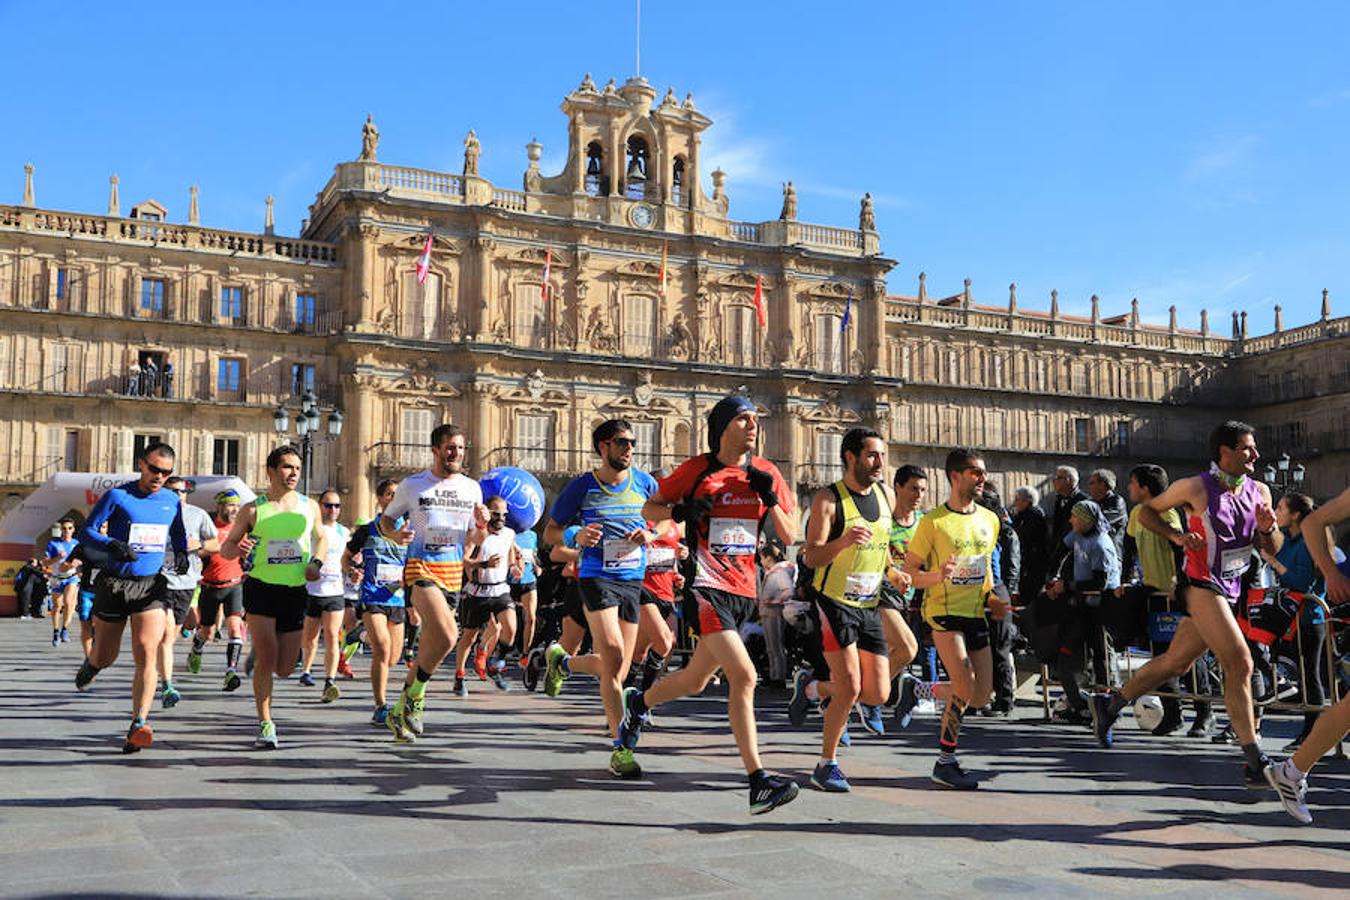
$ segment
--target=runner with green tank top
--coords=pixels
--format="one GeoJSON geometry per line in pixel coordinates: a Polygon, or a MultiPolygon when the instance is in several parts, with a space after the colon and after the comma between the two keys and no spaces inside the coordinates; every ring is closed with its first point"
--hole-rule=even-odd
{"type": "MultiPolygon", "coordinates": [[[[832,676],[829,682],[816,681],[806,669],[797,673],[789,712],[794,725],[802,722],[811,700],[830,700],[824,715],[821,758],[810,781],[826,792],[848,792],[851,788],[834,758],[855,701],[878,707],[886,698],[890,684],[888,652],[878,607],[883,583],[894,569],[890,554],[892,498],[882,480],[887,445],[876,431],[856,427],[845,434],[840,445],[845,478],[819,491],[813,499],[802,558],[814,571],[810,595],[820,614],[822,648],[832,676]]],[[[896,589],[909,589],[909,579],[896,572],[896,589]]]]}
{"type": "Polygon", "coordinates": [[[244,604],[256,658],[252,679],[260,727],[254,746],[261,749],[277,749],[278,740],[271,714],[273,676],[286,677],[292,671],[299,652],[308,594],[304,584],[321,578],[321,564],[326,552],[326,538],[315,501],[296,492],[302,465],[300,452],[291,444],[273,449],[267,459],[268,492],[242,507],[220,551],[225,559],[251,555],[252,567],[244,581],[244,604]]]}
{"type": "MultiPolygon", "coordinates": [[[[904,617],[915,602],[917,591],[912,585],[903,592],[896,589],[889,582],[883,583],[879,609],[888,647],[892,684],[888,704],[895,707],[894,723],[900,728],[908,728],[917,701],[915,696],[918,680],[907,670],[919,651],[918,639],[904,617]]],[[[910,542],[922,517],[919,509],[927,492],[927,479],[923,469],[908,463],[897,469],[894,478],[894,501],[890,539],[892,559],[901,566],[910,542]]],[[[865,724],[869,721],[868,711],[863,709],[863,720],[865,724]]]]}

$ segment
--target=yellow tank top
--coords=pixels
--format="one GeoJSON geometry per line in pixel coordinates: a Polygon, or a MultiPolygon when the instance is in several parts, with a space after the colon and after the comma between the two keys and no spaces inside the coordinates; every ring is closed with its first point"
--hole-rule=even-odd
{"type": "Polygon", "coordinates": [[[864,544],[847,547],[830,563],[816,570],[813,579],[813,587],[816,592],[839,604],[860,608],[871,608],[878,605],[881,588],[889,561],[890,532],[892,521],[886,494],[879,484],[874,484],[871,489],[877,501],[878,515],[876,521],[870,521],[863,516],[845,482],[841,480],[833,486],[839,500],[839,509],[843,521],[841,534],[856,526],[869,527],[873,533],[871,539],[864,544]]]}

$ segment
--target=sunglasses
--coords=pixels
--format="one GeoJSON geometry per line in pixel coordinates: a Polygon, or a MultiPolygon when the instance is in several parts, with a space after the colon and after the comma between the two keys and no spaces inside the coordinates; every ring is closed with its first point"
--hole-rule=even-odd
{"type": "Polygon", "coordinates": [[[343,505],[340,503],[323,503],[322,506],[329,509],[340,509],[343,505]]]}
{"type": "Polygon", "coordinates": [[[156,466],[148,462],[148,460],[143,460],[143,463],[149,471],[153,474],[167,477],[173,474],[173,468],[163,469],[156,466]]]}
{"type": "Polygon", "coordinates": [[[635,448],[637,444],[636,440],[632,438],[624,438],[612,438],[608,441],[623,448],[635,448]]]}
{"type": "Polygon", "coordinates": [[[175,493],[186,496],[190,492],[185,488],[175,488],[170,490],[175,493]]]}

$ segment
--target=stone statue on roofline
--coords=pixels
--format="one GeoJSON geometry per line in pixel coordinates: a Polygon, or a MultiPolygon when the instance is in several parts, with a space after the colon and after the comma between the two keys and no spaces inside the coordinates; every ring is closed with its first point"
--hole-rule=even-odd
{"type": "Polygon", "coordinates": [[[861,202],[860,217],[860,230],[865,231],[875,231],[876,229],[874,206],[870,191],[864,195],[861,202]]]}
{"type": "Polygon", "coordinates": [[[464,141],[464,158],[463,175],[468,176],[477,176],[479,172],[478,163],[481,152],[481,146],[473,129],[471,129],[464,141]]]}
{"type": "Polygon", "coordinates": [[[376,156],[380,135],[379,131],[373,121],[373,114],[368,114],[366,122],[362,129],[362,149],[358,161],[376,161],[376,156]]]}
{"type": "Polygon", "coordinates": [[[795,188],[792,181],[789,181],[784,184],[783,191],[783,203],[782,210],[780,214],[780,220],[785,221],[794,221],[797,216],[797,196],[795,188]]]}

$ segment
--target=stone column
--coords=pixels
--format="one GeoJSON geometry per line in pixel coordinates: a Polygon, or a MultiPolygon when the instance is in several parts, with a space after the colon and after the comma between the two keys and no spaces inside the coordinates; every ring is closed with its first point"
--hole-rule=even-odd
{"type": "Polygon", "coordinates": [[[345,504],[355,517],[372,516],[375,511],[374,475],[371,470],[372,456],[369,448],[387,437],[381,433],[377,407],[378,399],[374,388],[375,378],[368,375],[347,375],[342,378],[342,398],[345,421],[342,435],[338,438],[341,448],[339,456],[342,462],[342,482],[339,487],[346,491],[345,504]]]}

